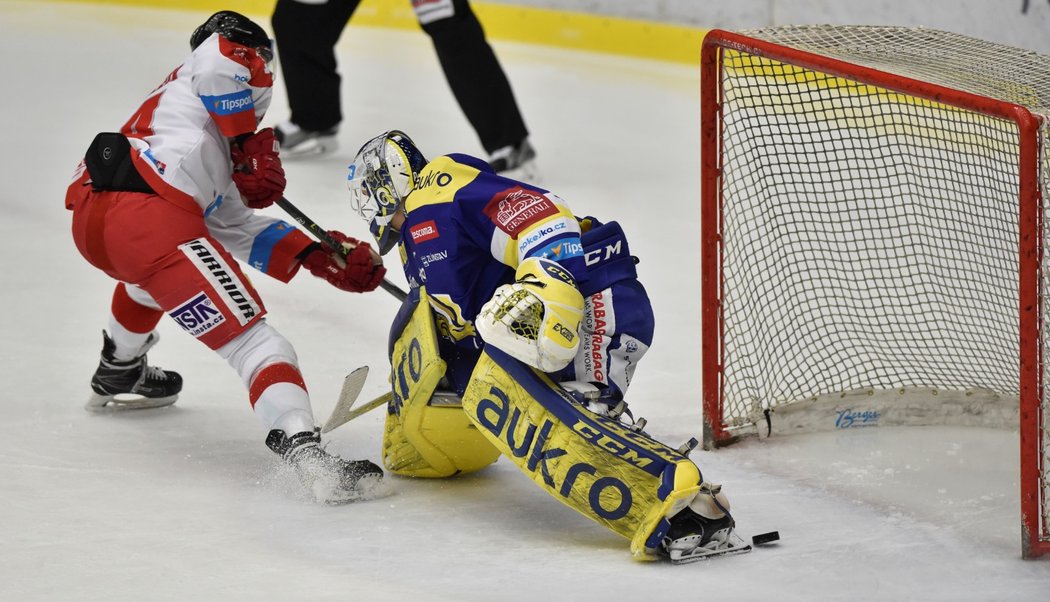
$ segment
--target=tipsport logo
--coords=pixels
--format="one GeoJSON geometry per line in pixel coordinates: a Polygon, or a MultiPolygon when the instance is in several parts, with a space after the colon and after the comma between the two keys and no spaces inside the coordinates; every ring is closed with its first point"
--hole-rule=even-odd
{"type": "Polygon", "coordinates": [[[549,244],[537,252],[532,254],[554,260],[563,260],[581,256],[583,253],[583,246],[579,242],[573,241],[561,241],[549,244]]]}
{"type": "Polygon", "coordinates": [[[237,113],[254,108],[254,106],[250,90],[244,90],[234,93],[217,96],[201,96],[201,100],[210,113],[217,115],[227,115],[237,113]]]}

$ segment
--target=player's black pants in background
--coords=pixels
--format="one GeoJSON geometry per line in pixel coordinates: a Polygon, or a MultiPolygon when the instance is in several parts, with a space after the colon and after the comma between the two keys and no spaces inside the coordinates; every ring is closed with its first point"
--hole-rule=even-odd
{"type": "MultiPolygon", "coordinates": [[[[291,112],[291,121],[305,130],[322,131],[335,127],[342,121],[340,86],[334,47],[360,0],[329,0],[322,4],[306,4],[290,0],[278,0],[272,17],[272,21],[291,112]]],[[[487,152],[521,142],[528,133],[508,81],[491,47],[486,40],[481,26],[466,0],[452,0],[455,15],[425,24],[423,28],[433,41],[443,71],[455,97],[487,152]]]]}

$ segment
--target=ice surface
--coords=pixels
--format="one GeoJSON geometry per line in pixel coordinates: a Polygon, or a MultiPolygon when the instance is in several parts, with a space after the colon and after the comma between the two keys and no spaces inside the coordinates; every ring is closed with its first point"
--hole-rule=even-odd
{"type": "MultiPolygon", "coordinates": [[[[33,2],[0,2],[0,52],[4,84],[0,99],[0,200],[7,211],[0,223],[4,280],[0,293],[5,315],[0,360],[4,389],[0,485],[0,600],[597,600],[1046,600],[1050,589],[1050,561],[1020,561],[1016,432],[970,429],[863,430],[777,439],[694,455],[708,479],[725,484],[744,536],[779,529],[782,542],[746,555],[679,567],[633,562],[625,541],[552,500],[505,460],[474,476],[443,481],[392,480],[392,496],[345,507],[316,506],[274,462],[239,380],[223,361],[168,322],[161,323],[162,342],[149,355],[153,363],[180,371],[187,381],[181,400],[169,410],[98,416],[84,411],[112,285],[78,256],[69,236],[69,217],[61,202],[72,169],[96,131],[116,129],[185,54],[188,34],[205,14],[33,2]]],[[[582,212],[622,220],[657,308],[657,338],[632,387],[632,408],[649,419],[651,433],[676,445],[699,432],[698,85],[697,69],[522,45],[496,44],[530,126],[546,184],[582,212]]],[[[344,167],[360,143],[386,128],[404,128],[429,153],[482,151],[447,89],[428,39],[421,33],[351,28],[340,43],[345,117],[337,155],[310,163],[288,163],[289,197],[318,222],[363,238],[368,232],[347,208],[344,167]]],[[[268,303],[271,322],[296,344],[320,423],[329,415],[346,372],[365,363],[374,370],[361,398],[377,396],[384,388],[386,329],[397,304],[385,294],[348,295],[306,275],[285,286],[258,275],[254,280],[268,303]]],[[[378,460],[382,413],[376,411],[331,433],[331,447],[346,455],[378,460]]],[[[287,118],[283,90],[278,90],[267,124],[287,118]]]]}

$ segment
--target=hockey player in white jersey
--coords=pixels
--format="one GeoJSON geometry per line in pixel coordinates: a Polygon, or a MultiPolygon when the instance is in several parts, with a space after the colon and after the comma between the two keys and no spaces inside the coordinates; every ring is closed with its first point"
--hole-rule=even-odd
{"type": "Polygon", "coordinates": [[[173,403],[182,387],[181,375],[147,364],[146,353],[157,341],[156,325],[164,314],[225,359],[243,379],[253,411],[267,430],[266,445],[294,467],[319,502],[340,503],[369,496],[382,478],[382,469],[367,460],[349,461],[329,454],[321,448],[309,397],[293,346],[265,320],[265,304],[239,266],[237,259],[282,282],[288,282],[302,267],[343,290],[362,293],[376,288],[386,271],[368,246],[333,230],[333,237],[351,249],[346,258],[285,222],[255,213],[282,197],[286,180],[272,129],[256,130],[271,100],[273,45],[264,30],[250,19],[230,10],[216,13],[190,35],[191,54],[146,99],[118,132],[99,134],[91,144],[68,189],[64,205],[72,211],[72,233],[77,248],[87,261],[117,281],[99,365],[92,379],[88,410],[107,411],[157,407],[173,403]]]}

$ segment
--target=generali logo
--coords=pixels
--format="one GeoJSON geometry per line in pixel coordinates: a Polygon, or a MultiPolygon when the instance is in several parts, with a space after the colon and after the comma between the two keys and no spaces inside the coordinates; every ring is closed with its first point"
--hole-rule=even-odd
{"type": "Polygon", "coordinates": [[[518,231],[525,227],[558,213],[558,209],[551,200],[536,192],[519,187],[515,187],[497,194],[486,206],[484,211],[499,228],[515,239],[518,231]]]}

